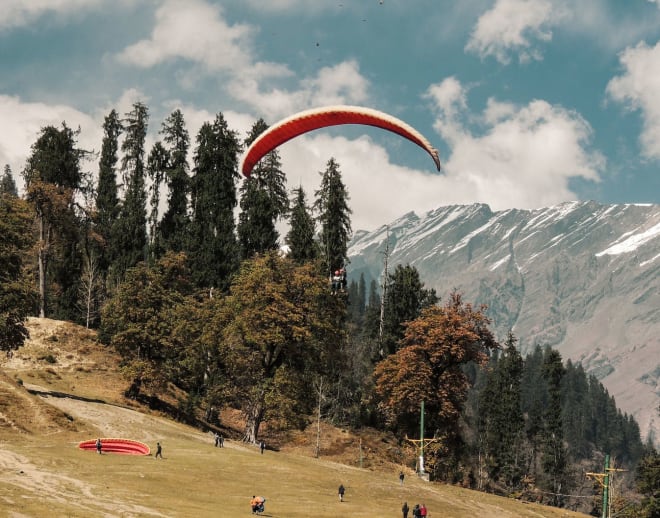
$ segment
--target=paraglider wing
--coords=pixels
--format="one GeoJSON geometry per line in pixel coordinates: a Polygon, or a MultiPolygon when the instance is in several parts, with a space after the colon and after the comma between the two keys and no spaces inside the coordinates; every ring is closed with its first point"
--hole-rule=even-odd
{"type": "Polygon", "coordinates": [[[263,156],[285,142],[310,131],[330,126],[350,124],[368,125],[381,128],[395,133],[413,142],[425,150],[432,158],[438,170],[441,168],[438,152],[422,134],[404,122],[390,115],[373,109],[355,106],[340,105],[320,108],[303,111],[282,120],[269,128],[256,138],[246,151],[241,164],[241,172],[248,178],[253,168],[263,156]]]}

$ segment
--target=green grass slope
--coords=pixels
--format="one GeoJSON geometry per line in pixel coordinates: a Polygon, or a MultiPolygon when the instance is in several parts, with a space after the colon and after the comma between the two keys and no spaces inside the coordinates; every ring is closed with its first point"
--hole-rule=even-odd
{"type": "Polygon", "coordinates": [[[285,448],[260,454],[257,447],[226,439],[224,448],[214,448],[211,435],[136,407],[131,408],[121,395],[122,383],[110,354],[94,342],[92,334],[68,324],[35,319],[30,322],[32,338],[26,347],[0,363],[0,515],[14,518],[52,516],[83,517],[227,517],[250,516],[249,501],[256,494],[266,497],[266,517],[399,517],[402,503],[426,503],[430,517],[564,517],[584,515],[440,484],[424,482],[409,472],[403,486],[398,483],[398,467],[385,463],[367,470],[311,456],[311,448],[285,448]],[[99,437],[125,437],[148,443],[154,452],[157,440],[163,445],[163,460],[150,456],[99,455],[76,448],[79,441],[99,437]],[[336,492],[340,483],[346,487],[345,502],[339,503],[336,492]]]}

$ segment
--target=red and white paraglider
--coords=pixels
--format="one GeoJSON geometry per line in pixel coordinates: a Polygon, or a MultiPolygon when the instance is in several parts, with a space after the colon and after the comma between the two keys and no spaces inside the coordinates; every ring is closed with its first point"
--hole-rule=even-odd
{"type": "Polygon", "coordinates": [[[243,175],[249,177],[254,166],[268,153],[282,144],[302,134],[318,129],[331,126],[350,124],[367,125],[376,127],[393,132],[415,143],[427,152],[432,158],[439,171],[441,166],[438,152],[423,135],[406,123],[390,115],[373,109],[355,106],[339,105],[306,110],[284,119],[270,127],[255,139],[244,154],[240,168],[243,175]]]}

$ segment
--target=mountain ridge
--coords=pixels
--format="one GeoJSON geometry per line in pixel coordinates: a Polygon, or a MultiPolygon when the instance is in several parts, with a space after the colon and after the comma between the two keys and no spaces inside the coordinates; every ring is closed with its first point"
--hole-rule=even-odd
{"type": "Polygon", "coordinates": [[[660,436],[660,422],[655,411],[660,403],[660,205],[640,204],[607,205],[588,201],[566,203],[539,209],[512,209],[492,211],[487,204],[455,205],[437,208],[419,215],[412,211],[373,231],[357,231],[349,246],[349,277],[355,281],[363,273],[367,282],[381,277],[387,241],[389,265],[409,264],[417,269],[426,287],[434,288],[443,299],[454,289],[461,291],[466,300],[476,304],[486,304],[497,336],[502,340],[512,328],[523,355],[537,345],[548,345],[560,350],[564,359],[582,363],[585,369],[599,378],[622,409],[636,418],[645,437],[650,433],[657,440],[660,436]]]}

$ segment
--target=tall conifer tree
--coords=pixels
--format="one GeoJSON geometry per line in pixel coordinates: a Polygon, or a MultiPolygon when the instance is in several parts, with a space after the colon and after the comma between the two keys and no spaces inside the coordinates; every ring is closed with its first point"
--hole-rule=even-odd
{"type": "Polygon", "coordinates": [[[117,233],[118,255],[113,266],[114,274],[118,280],[123,279],[126,270],[146,259],[147,239],[147,220],[146,211],[147,199],[145,183],[145,144],[148,122],[148,107],[140,102],[136,102],[124,121],[125,137],[122,146],[123,157],[122,162],[122,176],[125,193],[117,227],[117,233]]]}
{"type": "Polygon", "coordinates": [[[38,255],[40,303],[40,316],[45,317],[46,313],[57,318],[76,320],[75,306],[82,267],[82,259],[79,246],[80,234],[80,218],[76,211],[75,196],[83,190],[84,177],[79,163],[85,152],[77,148],[76,135],[64,122],[61,129],[50,126],[43,128],[38,139],[32,147],[32,151],[23,174],[25,179],[27,198],[35,208],[38,223],[39,243],[38,255]],[[49,287],[57,289],[59,296],[51,301],[47,296],[49,287]]]}
{"type": "Polygon", "coordinates": [[[521,453],[524,425],[521,403],[521,380],[523,369],[523,360],[515,345],[517,339],[509,332],[503,354],[487,378],[486,385],[481,393],[480,410],[480,426],[483,431],[490,475],[510,487],[516,487],[525,469],[521,453]]]}
{"type": "Polygon", "coordinates": [[[161,141],[157,141],[152,147],[147,158],[146,171],[151,181],[150,192],[150,203],[151,209],[148,217],[149,239],[149,257],[152,263],[156,261],[163,256],[166,250],[166,245],[160,222],[160,201],[161,187],[166,178],[169,165],[169,154],[163,145],[161,141]]]}
{"type": "Polygon", "coordinates": [[[165,250],[177,252],[185,250],[189,232],[188,200],[190,191],[190,177],[187,157],[190,144],[190,138],[181,111],[177,109],[164,121],[161,131],[167,152],[168,161],[166,171],[166,179],[168,190],[168,202],[167,207],[159,226],[159,231],[165,250]]]}
{"type": "Polygon", "coordinates": [[[320,224],[320,245],[325,268],[330,274],[346,265],[348,244],[352,233],[350,216],[352,212],[348,205],[349,195],[342,178],[338,163],[332,157],[328,162],[325,171],[321,173],[321,186],[315,193],[316,198],[314,207],[318,215],[318,220],[320,224]]]}
{"type": "MultiPolygon", "coordinates": [[[[544,415],[543,445],[542,464],[546,475],[550,482],[549,488],[556,494],[562,493],[565,486],[567,471],[567,454],[564,444],[563,427],[561,413],[561,383],[565,372],[560,353],[554,349],[548,348],[544,352],[543,367],[543,376],[547,383],[548,391],[548,403],[544,415]]],[[[560,497],[554,496],[555,504],[560,502],[560,497]]]]}
{"type": "Polygon", "coordinates": [[[291,258],[298,264],[302,264],[306,262],[315,260],[318,256],[318,248],[315,239],[315,224],[306,203],[306,196],[302,187],[298,187],[294,192],[294,198],[292,205],[290,224],[290,229],[286,237],[286,242],[289,247],[289,253],[291,258]]]}
{"type": "MultiPolygon", "coordinates": [[[[393,273],[388,274],[383,320],[382,352],[382,356],[386,356],[395,352],[404,333],[404,323],[418,318],[423,309],[436,303],[438,299],[434,289],[426,289],[415,266],[405,265],[407,266],[397,265],[393,273]]],[[[380,329],[374,324],[371,329],[380,329]]]]}
{"type": "Polygon", "coordinates": [[[0,180],[0,194],[9,194],[13,196],[17,196],[18,194],[17,188],[14,180],[10,166],[7,163],[4,168],[4,172],[2,177],[0,180]]]}
{"type": "Polygon", "coordinates": [[[117,256],[117,246],[113,229],[120,211],[120,204],[118,194],[116,167],[118,160],[118,141],[122,131],[122,126],[117,112],[113,109],[105,118],[103,126],[104,135],[101,150],[96,198],[96,211],[95,230],[99,237],[101,245],[98,252],[98,263],[102,278],[106,277],[110,265],[117,256]]]}
{"type": "MultiPolygon", "coordinates": [[[[287,214],[289,205],[285,182],[285,177],[281,167],[279,153],[274,149],[257,163],[253,169],[250,178],[243,183],[241,191],[239,223],[237,228],[241,254],[244,259],[252,257],[255,253],[262,253],[277,248],[279,239],[279,234],[276,228],[276,222],[287,214]]],[[[260,134],[268,128],[263,119],[259,119],[253,126],[245,142],[246,146],[250,145],[260,134]]]]}
{"type": "Polygon", "coordinates": [[[217,288],[224,291],[228,288],[231,276],[238,268],[238,246],[235,233],[234,210],[237,204],[238,154],[241,148],[236,132],[230,130],[224,117],[220,112],[212,124],[204,123],[196,138],[197,148],[194,157],[195,164],[191,184],[191,193],[192,215],[189,249],[189,255],[194,283],[199,287],[208,289],[217,288]]]}

